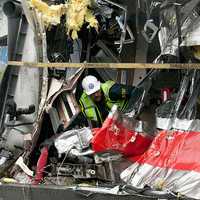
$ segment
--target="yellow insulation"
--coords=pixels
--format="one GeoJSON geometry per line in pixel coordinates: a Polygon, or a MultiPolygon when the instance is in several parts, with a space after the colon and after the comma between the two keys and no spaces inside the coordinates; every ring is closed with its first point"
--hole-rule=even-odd
{"type": "Polygon", "coordinates": [[[74,39],[78,38],[78,34],[77,33],[81,28],[85,22],[88,22],[88,27],[94,27],[97,31],[98,27],[98,22],[92,12],[88,7],[91,6],[91,0],[70,0],[64,4],[56,5],[52,5],[50,6],[46,3],[41,0],[30,0],[30,5],[33,9],[34,7],[38,13],[41,13],[43,22],[47,28],[51,25],[56,25],[60,23],[60,19],[62,15],[66,15],[66,25],[67,33],[72,35],[71,36],[73,40],[74,39]]]}

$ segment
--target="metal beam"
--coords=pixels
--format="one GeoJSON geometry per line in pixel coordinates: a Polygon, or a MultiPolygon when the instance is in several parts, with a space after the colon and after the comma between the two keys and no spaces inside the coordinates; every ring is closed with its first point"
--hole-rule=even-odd
{"type": "Polygon", "coordinates": [[[9,61],[8,64],[10,66],[34,67],[45,68],[49,67],[50,68],[54,67],[63,68],[107,68],[126,69],[153,69],[151,68],[158,69],[200,69],[200,64],[196,63],[178,64],[158,64],[138,63],[44,63],[40,62],[36,63],[32,62],[27,62],[13,61],[9,61]]]}

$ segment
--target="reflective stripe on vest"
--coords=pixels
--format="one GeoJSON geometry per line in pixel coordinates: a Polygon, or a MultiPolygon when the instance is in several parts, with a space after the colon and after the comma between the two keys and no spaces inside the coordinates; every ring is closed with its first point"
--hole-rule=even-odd
{"type": "Polygon", "coordinates": [[[103,122],[101,114],[98,108],[93,102],[89,96],[84,92],[83,93],[79,101],[81,105],[82,109],[82,111],[86,116],[89,120],[99,121],[97,120],[100,119],[102,124],[102,122],[103,122]],[[97,110],[97,114],[96,112],[97,110]],[[99,116],[99,118],[97,117],[99,116]],[[98,113],[98,116],[97,115],[98,113]]]}

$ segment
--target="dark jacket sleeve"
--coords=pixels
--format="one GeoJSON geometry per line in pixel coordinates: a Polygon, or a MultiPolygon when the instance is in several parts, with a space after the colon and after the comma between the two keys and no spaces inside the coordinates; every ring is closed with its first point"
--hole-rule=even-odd
{"type": "Polygon", "coordinates": [[[131,96],[131,94],[134,88],[133,86],[129,86],[116,83],[110,88],[109,93],[109,98],[113,101],[115,101],[123,99],[129,99],[131,96]]]}

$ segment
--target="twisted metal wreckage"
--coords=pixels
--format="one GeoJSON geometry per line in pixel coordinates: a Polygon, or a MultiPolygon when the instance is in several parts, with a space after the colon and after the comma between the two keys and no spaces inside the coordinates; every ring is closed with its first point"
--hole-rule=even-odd
{"type": "MultiPolygon", "coordinates": [[[[0,123],[1,127],[0,172],[1,177],[0,198],[7,199],[34,199],[39,198],[50,199],[67,197],[75,199],[87,198],[104,199],[112,198],[131,199],[200,199],[200,190],[198,186],[200,180],[199,173],[199,113],[199,84],[200,75],[198,70],[150,70],[140,81],[133,81],[133,78],[128,77],[133,71],[129,70],[126,74],[117,70],[99,69],[45,69],[7,66],[1,82],[0,97],[0,123]],[[120,113],[115,105],[100,129],[88,127],[88,122],[80,120],[81,112],[77,102],[81,92],[81,80],[87,74],[95,74],[102,82],[110,79],[143,88],[142,94],[137,97],[132,97],[125,112],[120,113]],[[8,182],[13,184],[6,185],[8,182]]],[[[46,31],[42,20],[33,7],[30,8],[26,1],[7,1],[4,6],[4,10],[8,18],[8,59],[18,61],[63,62],[67,57],[63,57],[60,46],[53,48],[47,37],[48,33],[57,28],[46,31]]],[[[99,1],[104,8],[113,2],[107,1],[99,1]]],[[[70,53],[70,60],[77,59],[77,54],[70,53]]]]}
{"type": "MultiPolygon", "coordinates": [[[[103,0],[93,1],[89,0],[85,1],[77,1],[73,0],[67,1],[51,1],[31,0],[29,1],[22,1],[20,6],[18,1],[13,1],[16,5],[16,13],[13,12],[11,3],[7,2],[4,6],[5,14],[10,18],[18,18],[18,22],[10,23],[10,30],[13,34],[19,29],[19,19],[23,17],[24,35],[25,39],[33,36],[39,50],[39,46],[43,45],[44,54],[43,58],[47,58],[49,62],[111,62],[134,62],[138,63],[142,62],[149,63],[178,63],[199,62],[199,0],[160,0],[154,1],[138,0],[131,3],[128,1],[121,2],[120,0],[113,1],[103,0]],[[22,16],[20,13],[21,4],[23,8],[22,16]]],[[[23,38],[18,38],[19,42],[23,43],[23,38]]],[[[24,58],[23,61],[29,61],[29,58],[24,58]]],[[[37,60],[42,61],[41,55],[37,60]]]]}

